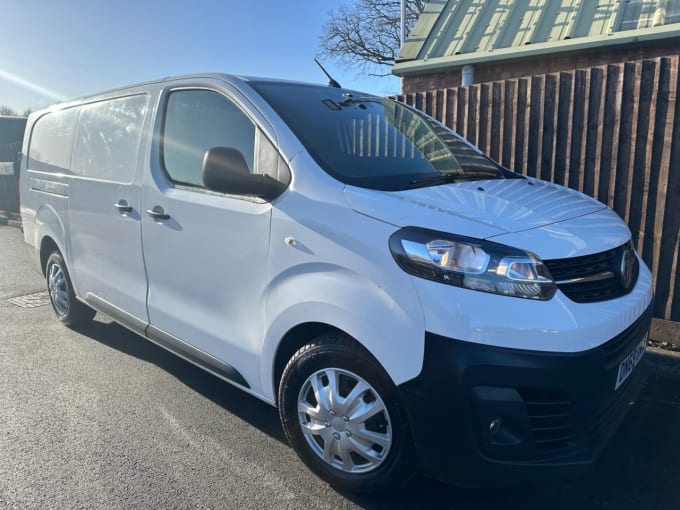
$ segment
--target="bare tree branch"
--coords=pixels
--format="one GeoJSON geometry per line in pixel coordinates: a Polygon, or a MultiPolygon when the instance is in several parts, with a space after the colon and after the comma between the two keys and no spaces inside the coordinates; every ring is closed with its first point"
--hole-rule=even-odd
{"type": "MultiPolygon", "coordinates": [[[[320,38],[320,55],[333,59],[351,68],[362,68],[371,67],[380,69],[394,64],[400,48],[400,0],[356,0],[350,5],[342,6],[330,13],[320,38]]],[[[426,0],[406,0],[406,33],[410,32],[426,4],[426,0]]],[[[375,76],[388,76],[390,72],[378,72],[375,76]]]]}
{"type": "Polygon", "coordinates": [[[17,112],[13,109],[7,106],[0,106],[0,115],[5,116],[17,116],[17,112]]]}

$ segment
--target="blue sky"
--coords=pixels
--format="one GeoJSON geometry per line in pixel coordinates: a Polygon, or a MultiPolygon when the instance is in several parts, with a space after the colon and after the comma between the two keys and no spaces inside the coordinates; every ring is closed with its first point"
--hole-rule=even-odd
{"type": "MultiPolygon", "coordinates": [[[[164,1],[136,0],[2,0],[3,26],[0,47],[0,105],[7,105],[21,112],[26,108],[38,109],[52,103],[138,82],[174,75],[198,72],[222,72],[326,83],[326,78],[312,61],[318,52],[318,41],[323,23],[331,10],[352,0],[252,0],[248,1],[218,0],[164,1]]],[[[370,77],[359,71],[346,69],[329,60],[325,66],[343,86],[383,95],[399,92],[399,79],[370,77]]]]}

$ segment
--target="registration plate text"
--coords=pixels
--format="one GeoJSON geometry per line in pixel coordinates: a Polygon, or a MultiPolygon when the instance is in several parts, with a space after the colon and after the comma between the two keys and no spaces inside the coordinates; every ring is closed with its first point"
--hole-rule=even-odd
{"type": "Polygon", "coordinates": [[[646,350],[648,334],[645,334],[644,338],[641,341],[626,357],[620,364],[618,370],[617,378],[615,386],[615,391],[619,388],[624,381],[628,378],[642,358],[646,350]]]}

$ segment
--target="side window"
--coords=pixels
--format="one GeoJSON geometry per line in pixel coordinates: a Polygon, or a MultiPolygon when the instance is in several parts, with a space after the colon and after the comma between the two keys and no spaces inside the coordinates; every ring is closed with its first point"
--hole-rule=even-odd
{"type": "Polygon", "coordinates": [[[231,101],[219,93],[206,90],[179,90],[171,93],[168,99],[163,127],[162,156],[165,170],[172,181],[179,184],[202,187],[202,163],[205,152],[212,147],[232,147],[241,151],[251,172],[254,170],[255,136],[255,127],[252,121],[231,101]]]}
{"type": "Polygon", "coordinates": [[[103,101],[81,107],[81,114],[78,124],[72,169],[74,173],[86,177],[123,183],[128,183],[132,181],[136,172],[138,155],[148,98],[145,94],[103,101]]]}
{"type": "Polygon", "coordinates": [[[77,107],[49,113],[37,120],[33,128],[29,147],[27,164],[29,169],[47,172],[70,174],[71,156],[78,111],[77,107]]]}

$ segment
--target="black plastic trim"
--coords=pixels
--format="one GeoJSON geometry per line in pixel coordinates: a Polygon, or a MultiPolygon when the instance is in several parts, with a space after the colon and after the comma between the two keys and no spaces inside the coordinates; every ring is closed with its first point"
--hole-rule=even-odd
{"type": "Polygon", "coordinates": [[[146,332],[146,336],[155,343],[194,364],[221,377],[241,386],[250,389],[250,386],[243,376],[233,366],[206,353],[169,334],[154,326],[148,325],[146,332]]]}
{"type": "Polygon", "coordinates": [[[145,336],[145,333],[148,323],[125,311],[89,292],[85,297],[84,301],[86,304],[110,317],[123,326],[140,335],[145,336]]]}
{"type": "Polygon", "coordinates": [[[89,292],[83,302],[107,315],[123,326],[157,344],[167,350],[206,370],[211,372],[220,377],[228,380],[250,390],[250,386],[242,375],[233,366],[206,353],[128,313],[89,292]]]}
{"type": "Polygon", "coordinates": [[[557,287],[570,299],[575,302],[582,303],[598,302],[618,298],[631,292],[639,276],[639,261],[636,255],[631,240],[620,246],[606,251],[583,256],[561,259],[543,260],[544,263],[557,283],[557,287]],[[632,261],[630,280],[626,281],[623,272],[623,261],[626,255],[630,256],[632,261]]]}

